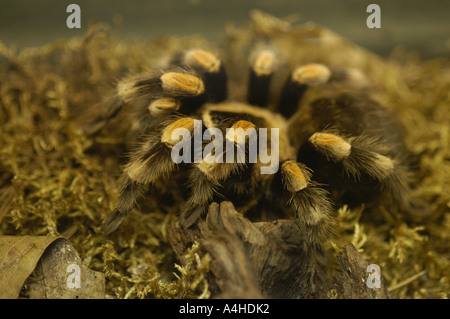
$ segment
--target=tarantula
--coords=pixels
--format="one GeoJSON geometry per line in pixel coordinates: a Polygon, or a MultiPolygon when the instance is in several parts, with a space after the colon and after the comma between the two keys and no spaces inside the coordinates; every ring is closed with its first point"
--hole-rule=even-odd
{"type": "MultiPolygon", "coordinates": [[[[180,210],[180,224],[188,229],[206,212],[211,202],[226,199],[236,201],[248,199],[258,194],[291,213],[305,237],[306,242],[312,246],[317,245],[332,232],[334,203],[338,201],[359,203],[373,200],[383,193],[388,193],[402,211],[414,210],[409,187],[410,176],[406,156],[407,152],[397,123],[389,112],[370,98],[367,92],[367,80],[360,71],[314,63],[297,66],[289,73],[277,93],[270,88],[280,63],[278,54],[270,48],[259,49],[250,56],[248,69],[241,73],[248,83],[244,101],[229,93],[229,78],[226,64],[215,54],[200,47],[175,53],[161,69],[127,77],[118,83],[116,93],[107,103],[103,113],[86,126],[88,133],[93,134],[99,130],[126,105],[131,105],[136,111],[135,121],[130,127],[131,136],[138,142],[124,168],[122,184],[117,205],[106,221],[104,229],[107,234],[113,232],[135,207],[137,202],[157,179],[169,179],[175,171],[182,171],[189,184],[188,195],[180,210]],[[202,120],[201,134],[210,128],[219,128],[226,140],[242,150],[244,160],[228,162],[194,160],[195,150],[186,155],[192,159],[190,163],[175,163],[171,156],[172,150],[181,140],[175,129],[184,129],[191,133],[195,131],[195,120],[202,120]],[[279,130],[279,139],[274,142],[267,133],[269,145],[276,144],[279,156],[279,170],[273,174],[262,174],[260,169],[265,165],[260,160],[249,162],[249,136],[244,133],[253,128],[259,135],[262,128],[279,130]],[[339,88],[309,104],[302,103],[305,93],[312,87],[339,88]],[[241,129],[245,136],[241,140],[226,134],[230,128],[241,129]]],[[[227,152],[224,141],[222,152],[227,152]]],[[[200,151],[206,146],[204,140],[200,151]]]]}

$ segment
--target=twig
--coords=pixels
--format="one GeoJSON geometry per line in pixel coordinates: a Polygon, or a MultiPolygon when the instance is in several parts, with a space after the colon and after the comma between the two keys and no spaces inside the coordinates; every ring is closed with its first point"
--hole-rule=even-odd
{"type": "Polygon", "coordinates": [[[392,291],[407,285],[421,276],[427,272],[424,270],[417,274],[395,285],[388,287],[388,290],[391,291],[392,291]]]}

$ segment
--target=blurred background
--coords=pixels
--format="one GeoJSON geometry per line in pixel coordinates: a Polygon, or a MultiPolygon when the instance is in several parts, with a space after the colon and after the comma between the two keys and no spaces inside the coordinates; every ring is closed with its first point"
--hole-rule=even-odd
{"type": "Polygon", "coordinates": [[[105,22],[116,28],[122,36],[146,39],[167,35],[184,36],[195,34],[201,34],[212,41],[221,39],[226,23],[232,23],[237,26],[245,25],[249,19],[249,12],[253,9],[258,9],[282,18],[298,13],[298,23],[312,22],[329,28],[355,42],[383,56],[387,56],[398,46],[419,52],[426,58],[441,56],[450,57],[450,0],[344,0],[336,1],[317,0],[313,1],[299,0],[228,0],[224,1],[208,0],[171,0],[159,1],[129,0],[125,1],[113,0],[43,0],[39,1],[25,0],[0,0],[0,40],[19,49],[42,44],[64,38],[83,35],[87,29],[89,24],[95,22],[105,22]],[[66,7],[72,3],[78,4],[81,8],[81,29],[67,29],[66,20],[70,13],[66,13],[66,7]],[[370,13],[365,12],[370,3],[378,4],[381,8],[381,29],[369,29],[365,22],[370,13]]]}

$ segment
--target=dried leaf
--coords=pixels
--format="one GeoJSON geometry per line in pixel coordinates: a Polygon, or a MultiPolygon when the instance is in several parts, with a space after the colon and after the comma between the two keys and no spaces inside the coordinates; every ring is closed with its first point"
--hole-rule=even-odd
{"type": "Polygon", "coordinates": [[[20,292],[23,285],[35,268],[39,260],[46,249],[49,245],[60,237],[34,236],[0,236],[0,298],[5,299],[12,299],[18,298],[20,292]]]}
{"type": "Polygon", "coordinates": [[[17,299],[23,287],[26,282],[26,295],[30,298],[45,298],[50,299],[63,298],[67,299],[74,298],[105,298],[105,279],[103,274],[95,272],[84,266],[78,254],[66,239],[61,237],[41,236],[0,236],[0,292],[0,298],[7,299],[17,299]],[[27,280],[33,272],[35,278],[27,280]]]}

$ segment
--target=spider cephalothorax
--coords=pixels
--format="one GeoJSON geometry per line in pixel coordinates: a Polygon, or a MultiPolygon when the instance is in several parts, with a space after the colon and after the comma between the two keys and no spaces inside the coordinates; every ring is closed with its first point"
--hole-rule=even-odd
{"type": "MultiPolygon", "coordinates": [[[[333,222],[332,214],[335,201],[343,198],[357,202],[371,200],[386,191],[402,211],[411,209],[408,181],[408,171],[405,160],[406,152],[399,129],[392,116],[365,93],[367,81],[361,72],[343,68],[333,68],[320,64],[304,64],[293,69],[276,92],[271,89],[272,80],[277,71],[278,55],[269,49],[260,50],[251,55],[248,70],[242,70],[242,77],[247,79],[245,100],[228,93],[230,81],[227,75],[227,65],[211,52],[200,49],[191,49],[174,55],[161,70],[129,77],[119,82],[115,96],[110,99],[103,114],[90,123],[88,130],[92,133],[98,130],[125,105],[131,105],[136,111],[135,121],[130,127],[130,137],[138,142],[124,169],[121,192],[116,208],[106,221],[105,230],[108,234],[115,230],[134,207],[137,201],[156,180],[170,178],[175,170],[183,172],[189,186],[188,195],[185,202],[181,204],[180,225],[190,227],[204,214],[211,203],[218,200],[245,201],[258,195],[262,198],[277,203],[280,211],[287,211],[295,218],[308,244],[315,245],[330,233],[333,222]],[[223,134],[223,154],[227,153],[226,142],[232,142],[243,150],[244,161],[237,161],[237,152],[232,162],[209,161],[205,158],[195,160],[196,151],[193,146],[188,163],[176,163],[171,156],[173,148],[181,141],[181,136],[173,134],[178,129],[193,133],[201,119],[200,134],[205,133],[207,129],[218,128],[223,134]],[[271,134],[267,133],[268,150],[275,145],[277,152],[277,169],[271,174],[261,174],[261,168],[267,166],[260,159],[255,162],[249,161],[249,134],[239,141],[227,134],[229,128],[240,129],[245,133],[252,128],[259,136],[263,129],[270,131],[277,129],[278,135],[276,140],[271,139],[271,134]],[[309,104],[302,103],[302,98],[309,87],[339,88],[309,104]]],[[[208,144],[203,140],[201,150],[208,144]]]]}

